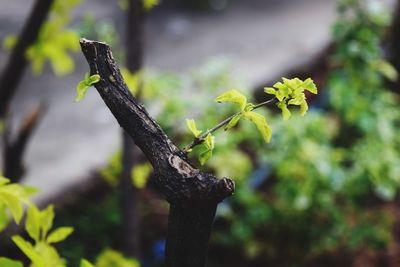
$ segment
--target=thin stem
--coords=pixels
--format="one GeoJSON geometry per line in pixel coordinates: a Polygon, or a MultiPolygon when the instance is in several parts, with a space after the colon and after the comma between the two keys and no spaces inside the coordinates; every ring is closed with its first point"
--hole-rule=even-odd
{"type": "MultiPolygon", "coordinates": [[[[196,146],[202,144],[205,140],[205,139],[208,135],[213,133],[228,124],[235,116],[239,115],[243,112],[241,111],[230,116],[222,121],[212,128],[208,130],[202,134],[198,137],[197,137],[188,145],[182,150],[187,153],[196,146]]],[[[250,111],[276,102],[276,98],[272,98],[272,99],[262,102],[253,106],[253,107],[250,111]]]]}

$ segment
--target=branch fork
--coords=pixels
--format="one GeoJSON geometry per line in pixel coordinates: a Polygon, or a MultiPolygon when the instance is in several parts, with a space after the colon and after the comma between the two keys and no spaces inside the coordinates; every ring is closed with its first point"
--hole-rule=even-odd
{"type": "Polygon", "coordinates": [[[209,238],[217,204],[227,197],[233,194],[235,187],[234,181],[228,178],[217,179],[214,175],[198,170],[189,163],[184,152],[177,147],[168,137],[161,128],[150,116],[144,107],[130,93],[122,77],[119,69],[113,57],[109,46],[104,43],[81,39],[80,42],[82,50],[89,64],[91,75],[100,74],[101,80],[94,85],[102,98],[121,126],[132,138],[136,144],[143,152],[153,166],[156,178],[156,183],[162,193],[170,204],[169,226],[166,249],[166,265],[172,267],[201,267],[205,266],[209,238]]]}

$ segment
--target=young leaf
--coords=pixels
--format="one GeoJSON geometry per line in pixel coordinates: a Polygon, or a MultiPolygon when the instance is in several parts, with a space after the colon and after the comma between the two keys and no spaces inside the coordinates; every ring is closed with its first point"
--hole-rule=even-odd
{"type": "Polygon", "coordinates": [[[82,259],[80,263],[80,267],[96,267],[88,261],[84,259],[82,259]]]}
{"type": "Polygon", "coordinates": [[[215,101],[220,102],[218,103],[225,102],[229,102],[234,103],[239,105],[241,110],[243,111],[244,110],[247,103],[247,98],[242,94],[236,90],[230,90],[226,92],[225,92],[216,98],[215,101]]]}
{"type": "Polygon", "coordinates": [[[88,89],[94,84],[100,81],[101,77],[97,74],[89,76],[89,74],[87,73],[85,73],[84,78],[84,80],[79,82],[76,88],[76,91],[77,95],[75,99],[76,102],[83,100],[86,94],[88,89]]]}
{"type": "Polygon", "coordinates": [[[288,101],[288,105],[301,105],[301,103],[305,101],[305,97],[304,93],[298,93],[296,96],[288,101]]]}
{"type": "Polygon", "coordinates": [[[40,223],[42,230],[42,236],[43,238],[47,235],[48,231],[52,228],[54,217],[54,207],[53,205],[49,205],[45,210],[41,211],[40,218],[40,223]]]}
{"type": "Polygon", "coordinates": [[[0,266],[3,267],[23,267],[22,263],[18,261],[12,260],[4,257],[0,257],[0,266]]]}
{"type": "Polygon", "coordinates": [[[78,102],[84,99],[85,96],[87,91],[89,88],[90,87],[86,85],[85,81],[80,81],[82,82],[79,82],[76,88],[76,91],[77,95],[75,99],[76,102],[78,102]]]}
{"type": "Polygon", "coordinates": [[[198,130],[196,126],[195,121],[192,119],[186,119],[186,123],[188,128],[193,134],[196,138],[199,137],[202,131],[198,130]]]}
{"type": "Polygon", "coordinates": [[[205,152],[200,153],[199,158],[200,164],[203,165],[212,157],[212,150],[208,150],[210,149],[203,151],[205,152]]]}
{"type": "Polygon", "coordinates": [[[276,105],[282,110],[282,115],[284,120],[288,120],[290,118],[291,114],[291,113],[287,107],[288,106],[284,103],[286,102],[280,102],[276,105]]]}
{"type": "Polygon", "coordinates": [[[392,81],[396,81],[398,78],[398,73],[396,69],[388,62],[384,60],[376,60],[372,62],[374,68],[378,71],[389,80],[392,81]]]}
{"type": "Polygon", "coordinates": [[[47,242],[48,244],[55,243],[65,240],[73,231],[74,229],[71,227],[62,227],[58,228],[52,232],[51,232],[47,238],[47,242]]]}
{"type": "Polygon", "coordinates": [[[300,105],[300,112],[301,116],[304,116],[306,113],[308,109],[308,105],[306,101],[303,101],[300,105]]]}
{"type": "Polygon", "coordinates": [[[144,0],[143,3],[143,7],[145,11],[148,11],[155,7],[155,6],[159,4],[159,0],[144,0]]]}
{"type": "Polygon", "coordinates": [[[238,114],[234,116],[225,127],[224,129],[225,131],[230,129],[235,126],[236,126],[236,125],[242,116],[242,114],[238,114]]]}
{"type": "Polygon", "coordinates": [[[273,89],[275,88],[269,87],[265,87],[264,90],[265,93],[269,94],[276,95],[277,91],[278,90],[273,89]]]}
{"type": "Polygon", "coordinates": [[[5,205],[1,205],[0,203],[0,233],[6,228],[9,222],[9,219],[5,205]]]}
{"type": "Polygon", "coordinates": [[[3,41],[3,47],[6,51],[10,51],[14,48],[17,43],[18,39],[16,35],[10,35],[6,37],[5,37],[3,41]]]}
{"type": "Polygon", "coordinates": [[[146,184],[150,176],[152,169],[151,165],[149,163],[145,163],[143,164],[137,165],[132,168],[131,175],[132,182],[135,187],[140,189],[145,187],[146,184]]]}
{"type": "Polygon", "coordinates": [[[12,239],[14,242],[21,250],[35,265],[36,266],[43,266],[44,264],[43,260],[39,254],[37,253],[32,245],[32,244],[25,240],[21,237],[17,235],[18,236],[13,236],[12,239]]]}
{"type": "Polygon", "coordinates": [[[263,138],[266,143],[269,143],[272,135],[272,132],[270,127],[266,121],[265,117],[255,112],[251,111],[252,112],[246,112],[244,115],[245,117],[255,124],[260,133],[262,134],[263,138]]]}
{"type": "Polygon", "coordinates": [[[311,78],[306,79],[302,84],[302,87],[310,92],[314,94],[317,94],[317,88],[315,84],[311,78]]]}
{"type": "Polygon", "coordinates": [[[136,96],[139,90],[139,88],[141,80],[141,71],[135,72],[136,73],[131,73],[128,69],[124,68],[122,70],[121,68],[121,73],[127,86],[129,90],[133,96],[136,96]]]}
{"type": "Polygon", "coordinates": [[[214,137],[210,134],[212,133],[210,133],[206,136],[205,141],[204,143],[207,148],[207,149],[212,151],[214,148],[215,143],[214,142],[214,137]]]}
{"type": "Polygon", "coordinates": [[[4,203],[9,209],[16,223],[19,224],[23,214],[23,208],[21,202],[16,195],[13,194],[9,192],[3,190],[1,191],[0,192],[0,203],[4,203]]]}
{"type": "Polygon", "coordinates": [[[40,211],[34,205],[30,205],[27,212],[27,216],[26,220],[25,225],[26,230],[30,237],[37,242],[39,242],[40,238],[40,211]]]}
{"type": "Polygon", "coordinates": [[[93,76],[92,74],[89,78],[89,82],[88,85],[92,86],[94,84],[100,81],[101,77],[99,76],[101,75],[95,74],[93,76]]]}
{"type": "Polygon", "coordinates": [[[10,180],[4,177],[0,176],[0,186],[7,184],[11,181],[10,180]]]}

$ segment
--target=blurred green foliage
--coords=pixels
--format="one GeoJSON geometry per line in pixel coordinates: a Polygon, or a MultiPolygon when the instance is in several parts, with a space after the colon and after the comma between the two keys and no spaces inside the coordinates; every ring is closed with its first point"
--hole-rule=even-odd
{"type": "MultiPolygon", "coordinates": [[[[25,227],[24,229],[27,234],[27,238],[17,235],[12,236],[11,239],[22,252],[29,261],[31,267],[63,267],[67,266],[66,260],[60,256],[55,245],[67,239],[73,232],[75,228],[63,226],[53,229],[55,214],[53,204],[40,211],[30,198],[37,190],[32,188],[9,182],[9,180],[0,176],[0,206],[1,210],[0,219],[0,232],[10,223],[9,216],[10,213],[16,224],[20,223],[24,213],[24,209],[27,205],[25,221],[24,222],[25,227]]],[[[95,265],[90,264],[87,260],[80,260],[80,267],[102,267],[106,266],[113,267],[140,267],[138,260],[125,258],[121,253],[112,250],[106,249],[97,258],[95,265]]],[[[5,267],[24,267],[21,262],[0,256],[0,266],[5,267]]],[[[105,215],[102,213],[103,219],[105,215]]]]}
{"type": "Polygon", "coordinates": [[[385,60],[380,41],[389,23],[386,12],[367,1],[354,1],[343,1],[338,3],[339,17],[334,27],[335,52],[332,59],[334,66],[326,87],[329,94],[330,104],[327,111],[313,110],[309,116],[302,119],[296,118],[285,124],[276,120],[271,122],[272,127],[277,128],[278,135],[274,136],[266,150],[257,149],[257,144],[251,144],[256,161],[254,167],[266,165],[269,172],[268,179],[261,188],[255,191],[247,183],[239,184],[236,197],[232,198],[232,209],[224,215],[229,224],[228,230],[224,229],[215,235],[214,242],[236,249],[239,245],[247,258],[267,263],[278,259],[284,265],[301,265],[308,261],[338,250],[355,251],[362,249],[385,249],[392,239],[392,226],[394,219],[386,204],[395,199],[400,185],[399,166],[400,161],[399,130],[400,117],[398,96],[385,89],[385,78],[394,78],[398,75],[385,60]]]}
{"type": "MultiPolygon", "coordinates": [[[[56,75],[62,76],[71,73],[74,69],[75,66],[73,58],[68,54],[71,52],[77,52],[79,49],[79,35],[74,31],[66,28],[70,22],[71,11],[80,4],[81,0],[56,0],[52,5],[47,21],[41,26],[36,42],[26,50],[26,57],[31,63],[32,70],[34,74],[41,74],[45,63],[48,60],[51,64],[52,69],[56,75]]],[[[3,40],[3,47],[10,51],[16,44],[19,38],[15,35],[10,35],[3,40]]]]}

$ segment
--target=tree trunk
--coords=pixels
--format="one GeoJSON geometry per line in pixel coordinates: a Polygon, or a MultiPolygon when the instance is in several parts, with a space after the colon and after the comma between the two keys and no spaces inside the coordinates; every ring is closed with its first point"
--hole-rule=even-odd
{"type": "MultiPolygon", "coordinates": [[[[123,253],[127,256],[140,258],[140,230],[138,208],[138,189],[133,186],[131,176],[131,170],[137,162],[141,153],[128,134],[122,129],[123,150],[122,159],[122,164],[123,168],[121,176],[121,185],[120,190],[121,198],[120,200],[121,204],[122,226],[123,233],[122,240],[123,245],[122,247],[123,253]]],[[[143,29],[143,9],[141,0],[130,0],[127,16],[126,35],[126,66],[129,71],[133,73],[137,72],[142,68],[143,56],[143,47],[142,43],[143,29]]]]}
{"type": "Polygon", "coordinates": [[[95,86],[100,95],[119,123],[133,139],[136,144],[142,151],[152,165],[155,173],[155,181],[160,191],[171,205],[166,250],[166,262],[168,267],[204,267],[206,262],[209,239],[216,208],[218,203],[233,193],[234,189],[234,182],[228,178],[217,179],[214,175],[200,171],[191,165],[188,161],[185,153],[172,143],[160,127],[149,115],[145,109],[129,92],[112,55],[109,46],[103,43],[81,39],[81,47],[90,67],[91,75],[100,74],[101,80],[95,86]]]}
{"type": "Polygon", "coordinates": [[[140,156],[140,152],[128,134],[122,129],[123,148],[122,157],[122,170],[119,189],[120,193],[120,206],[122,229],[122,234],[121,238],[122,244],[122,252],[127,256],[136,258],[140,258],[140,251],[139,234],[140,230],[138,208],[138,189],[133,186],[131,175],[131,171],[140,156]]]}

